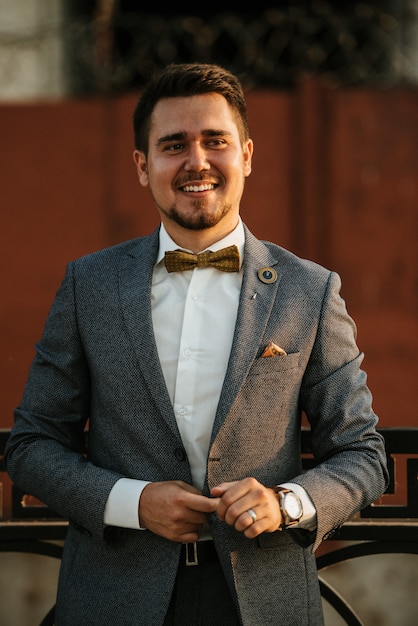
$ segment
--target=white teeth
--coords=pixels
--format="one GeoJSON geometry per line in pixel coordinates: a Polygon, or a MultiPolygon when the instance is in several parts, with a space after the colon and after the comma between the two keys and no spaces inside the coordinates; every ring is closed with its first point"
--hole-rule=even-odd
{"type": "Polygon", "coordinates": [[[210,190],[214,189],[214,185],[212,184],[203,184],[201,185],[187,185],[182,188],[184,192],[196,192],[210,190]]]}

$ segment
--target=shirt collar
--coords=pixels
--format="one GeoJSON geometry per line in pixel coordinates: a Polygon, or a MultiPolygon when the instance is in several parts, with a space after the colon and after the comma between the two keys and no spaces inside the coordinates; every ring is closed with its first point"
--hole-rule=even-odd
{"type": "MultiPolygon", "coordinates": [[[[234,245],[238,247],[240,255],[241,263],[242,264],[244,250],[245,236],[243,224],[240,216],[238,223],[235,229],[225,237],[205,249],[206,250],[216,251],[222,248],[234,245]]],[[[159,248],[156,261],[156,265],[164,258],[166,251],[181,249],[172,239],[167,232],[163,224],[161,223],[159,234],[159,248]]]]}

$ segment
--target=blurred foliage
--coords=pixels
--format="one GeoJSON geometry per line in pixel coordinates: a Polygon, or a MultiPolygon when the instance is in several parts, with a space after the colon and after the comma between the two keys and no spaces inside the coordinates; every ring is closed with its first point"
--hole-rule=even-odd
{"type": "Polygon", "coordinates": [[[363,84],[388,86],[409,81],[406,69],[408,63],[402,26],[408,18],[405,12],[405,5],[389,2],[342,2],[341,5],[323,0],[315,0],[308,3],[296,2],[244,12],[227,11],[187,14],[131,11],[132,3],[126,3],[123,12],[118,2],[106,2],[108,11],[96,12],[95,19],[73,21],[67,31],[68,48],[73,69],[75,91],[112,91],[139,88],[155,69],[172,62],[211,62],[220,63],[239,75],[246,87],[291,88],[302,74],[311,73],[321,74],[334,87],[363,84]]]}

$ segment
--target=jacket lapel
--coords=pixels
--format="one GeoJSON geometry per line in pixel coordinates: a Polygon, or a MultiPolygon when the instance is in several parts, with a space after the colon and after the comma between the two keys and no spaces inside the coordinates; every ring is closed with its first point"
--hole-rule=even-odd
{"type": "MultiPolygon", "coordinates": [[[[281,277],[276,267],[277,281],[270,283],[263,283],[258,276],[258,272],[261,268],[277,266],[277,261],[265,244],[254,237],[245,226],[246,237],[244,259],[244,273],[236,324],[229,362],[217,409],[211,438],[213,442],[231,407],[254,360],[259,356],[261,340],[264,334],[276,296],[281,277]]],[[[152,235],[133,241],[132,246],[121,259],[119,270],[119,282],[121,309],[129,336],[143,377],[162,416],[166,419],[176,436],[180,437],[161,367],[152,326],[151,299],[152,272],[158,248],[158,228],[152,235]]]]}
{"type": "Polygon", "coordinates": [[[139,368],[160,413],[166,419],[176,436],[180,437],[171,403],[166,386],[158,355],[152,323],[151,298],[152,273],[158,249],[158,228],[152,235],[133,241],[131,249],[121,258],[119,269],[119,294],[123,316],[133,349],[136,355],[139,368]]]}
{"type": "Polygon", "coordinates": [[[253,362],[259,355],[261,347],[260,343],[265,331],[276,296],[281,277],[277,268],[277,260],[264,243],[254,237],[245,226],[244,272],[236,325],[231,352],[215,419],[211,440],[213,442],[231,407],[253,362]],[[268,283],[263,282],[258,276],[258,271],[263,268],[274,268],[276,265],[277,278],[274,282],[268,283]]]}

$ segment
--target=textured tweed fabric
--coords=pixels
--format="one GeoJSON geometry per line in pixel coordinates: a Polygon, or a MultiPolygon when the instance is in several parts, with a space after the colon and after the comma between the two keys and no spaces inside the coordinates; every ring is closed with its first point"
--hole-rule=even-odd
{"type": "MultiPolygon", "coordinates": [[[[6,466],[16,486],[45,502],[70,522],[58,584],[56,626],[163,626],[176,580],[181,546],[148,531],[105,526],[103,512],[112,487],[120,477],[156,481],[179,480],[192,484],[191,470],[162,371],[154,334],[151,305],[153,268],[158,254],[158,232],[94,253],[70,263],[45,325],[6,450],[6,466]],[[82,453],[83,431],[88,423],[89,431],[87,456],[82,453]]],[[[314,550],[355,512],[377,499],[387,487],[385,442],[375,429],[377,421],[362,364],[363,356],[356,344],[356,328],[340,295],[340,276],[271,243],[258,240],[246,228],[242,284],[231,353],[213,425],[203,494],[219,483],[253,476],[266,486],[291,481],[305,488],[317,510],[316,532],[290,530],[265,533],[251,541],[213,514],[208,519],[224,576],[244,626],[322,626],[323,618],[314,550]],[[304,472],[299,458],[302,411],[309,421],[315,466],[304,472]]]]}

